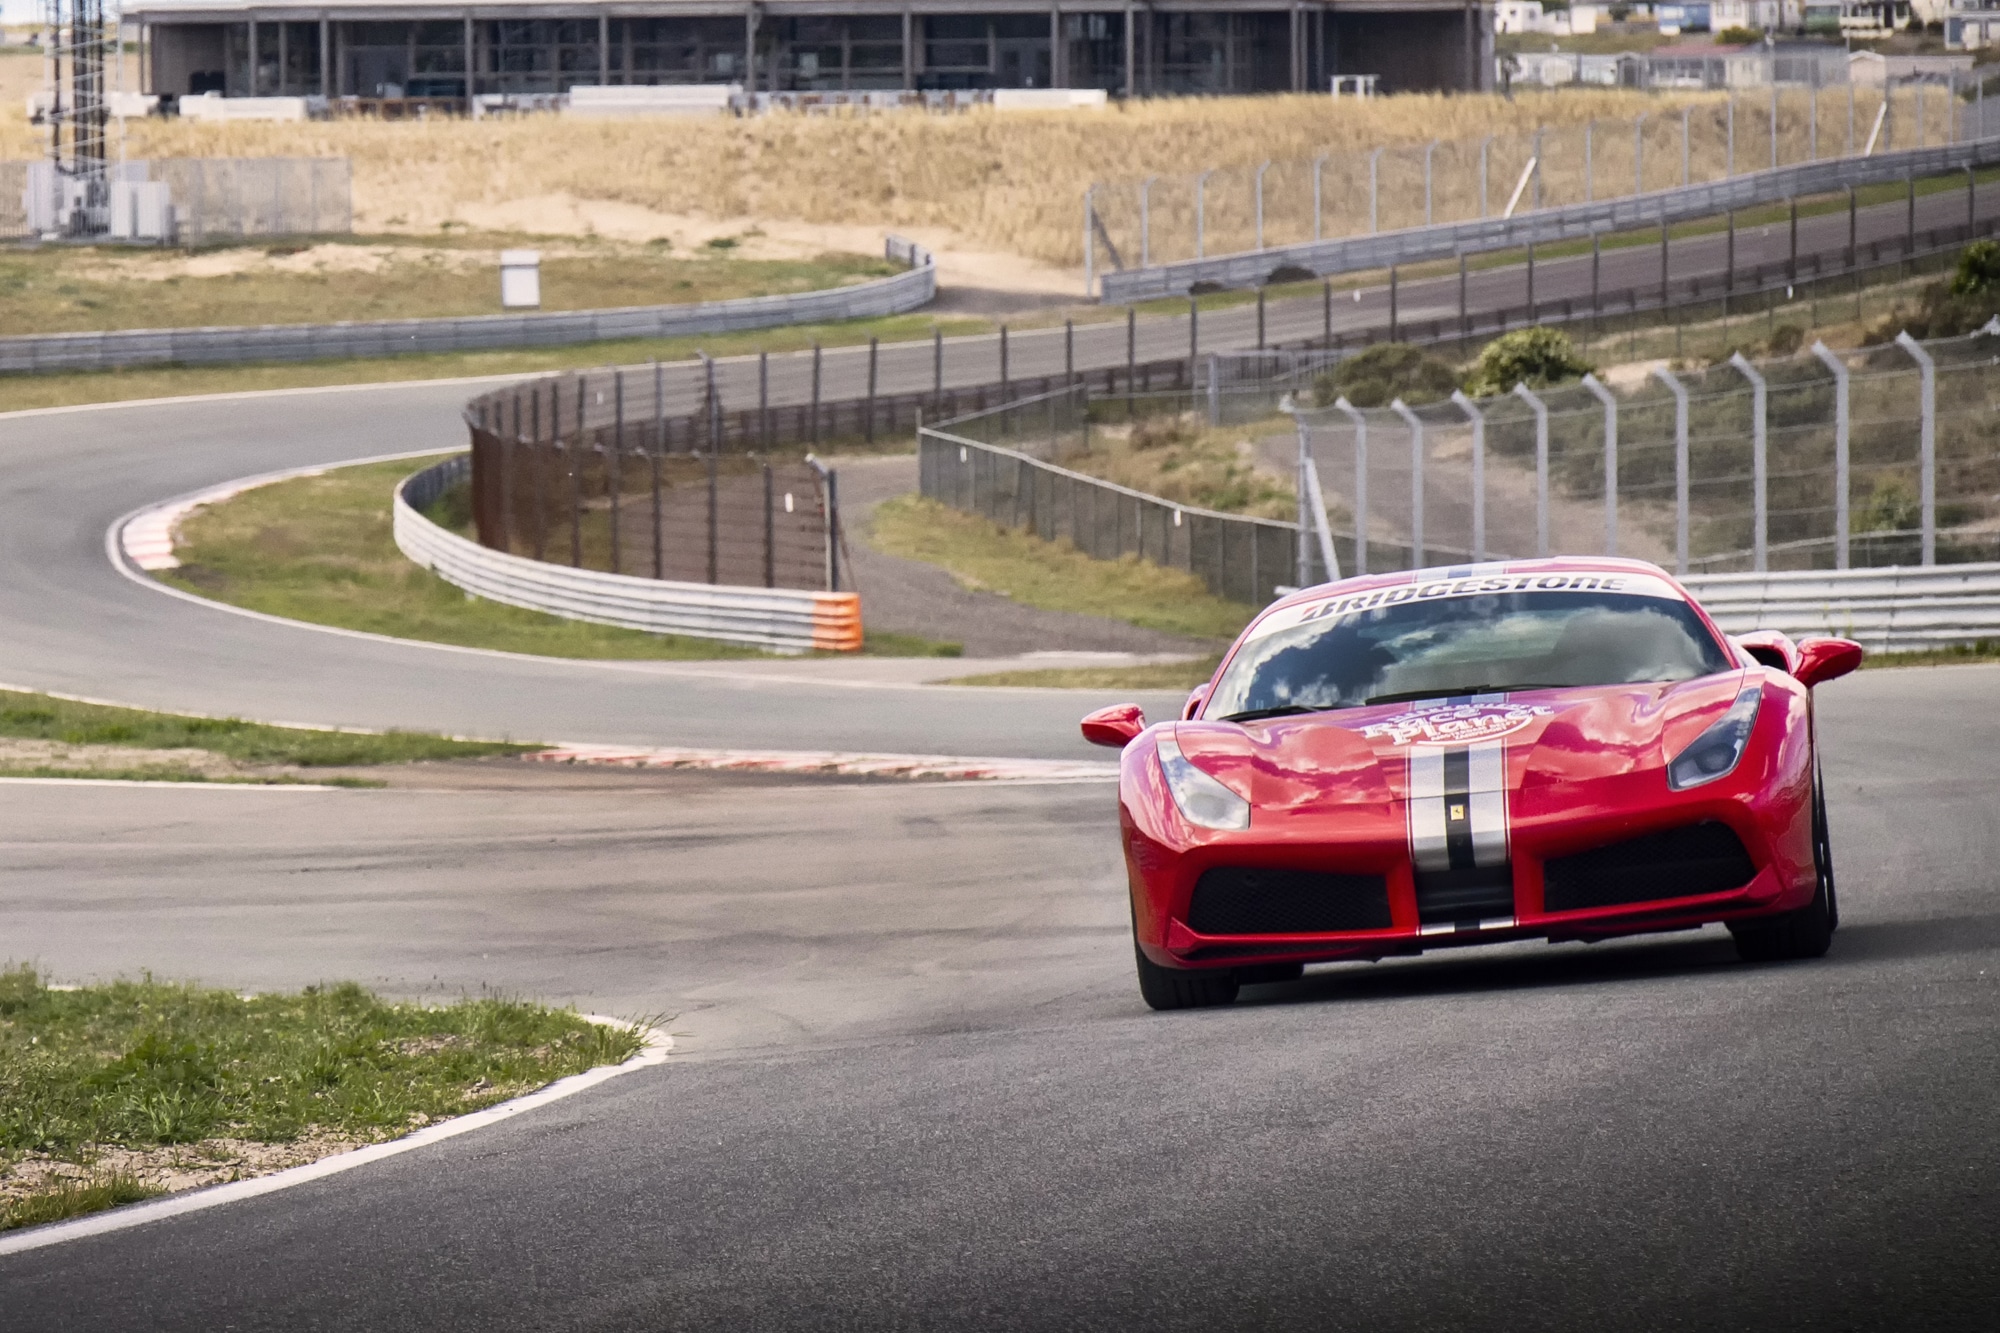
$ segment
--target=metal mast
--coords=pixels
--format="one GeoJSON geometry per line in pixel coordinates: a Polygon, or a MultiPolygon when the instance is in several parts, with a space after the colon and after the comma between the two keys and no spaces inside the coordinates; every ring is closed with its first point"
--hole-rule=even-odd
{"type": "Polygon", "coordinates": [[[51,182],[50,235],[75,237],[105,234],[110,222],[107,141],[106,66],[113,53],[114,34],[107,30],[103,0],[43,0],[50,106],[47,117],[51,182]]]}

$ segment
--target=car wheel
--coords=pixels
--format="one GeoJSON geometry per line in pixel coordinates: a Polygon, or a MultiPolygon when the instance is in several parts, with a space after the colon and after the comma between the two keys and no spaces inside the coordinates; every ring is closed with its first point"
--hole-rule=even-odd
{"type": "Polygon", "coordinates": [[[1813,797],[1815,868],[1827,902],[1830,933],[1839,926],[1839,911],[1830,844],[1830,835],[1823,790],[1823,776],[1816,770],[1816,774],[1813,797]]]}
{"type": "Polygon", "coordinates": [[[1838,919],[1830,851],[1820,784],[1816,779],[1813,794],[1813,827],[1816,888],[1812,901],[1800,909],[1769,918],[1729,925],[1739,957],[1745,962],[1767,962],[1816,958],[1826,954],[1838,919]]]}
{"type": "Polygon", "coordinates": [[[1202,971],[1164,967],[1153,963],[1135,943],[1135,957],[1140,990],[1144,1000],[1154,1010],[1170,1010],[1218,1006],[1232,1003],[1238,995],[1239,983],[1234,973],[1226,970],[1202,971]]]}

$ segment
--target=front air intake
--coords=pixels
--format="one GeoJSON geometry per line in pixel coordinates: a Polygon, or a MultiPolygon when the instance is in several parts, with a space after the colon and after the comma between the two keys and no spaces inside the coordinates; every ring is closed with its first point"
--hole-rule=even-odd
{"type": "Polygon", "coordinates": [[[1219,867],[1205,871],[1195,887],[1187,923],[1191,930],[1206,935],[1315,934],[1389,929],[1392,924],[1385,876],[1242,867],[1219,867]]]}
{"type": "Polygon", "coordinates": [[[1561,912],[1719,893],[1741,888],[1753,878],[1757,871],[1737,834],[1726,825],[1712,821],[1646,835],[1545,862],[1544,867],[1544,905],[1546,911],[1561,912]]]}

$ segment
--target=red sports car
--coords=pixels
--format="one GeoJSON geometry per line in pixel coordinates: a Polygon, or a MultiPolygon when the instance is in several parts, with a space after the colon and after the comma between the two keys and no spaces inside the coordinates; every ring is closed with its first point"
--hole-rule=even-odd
{"type": "Polygon", "coordinates": [[[1357,578],[1300,591],[1262,611],[1175,720],[1149,726],[1134,704],[1102,709],[1082,721],[1086,739],[1122,748],[1120,804],[1141,994],[1156,1009],[1230,1003],[1243,983],[1291,979],[1309,962],[1406,956],[1437,947],[1524,939],[1587,940],[1726,922],[1745,960],[1818,957],[1839,919],[1815,743],[1811,688],[1859,665],[1861,646],[1838,638],[1794,642],[1772,631],[1729,639],[1671,576],[1643,561],[1574,558],[1497,563],[1357,578]]]}

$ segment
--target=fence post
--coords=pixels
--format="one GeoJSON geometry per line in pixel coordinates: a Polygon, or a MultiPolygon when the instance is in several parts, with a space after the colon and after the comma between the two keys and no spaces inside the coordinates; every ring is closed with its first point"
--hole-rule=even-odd
{"type": "Polygon", "coordinates": [[[1605,555],[1617,555],[1618,534],[1617,486],[1618,482],[1618,406],[1616,396],[1592,374],[1585,374],[1581,384],[1598,399],[1604,410],[1603,470],[1605,493],[1605,555]]]}
{"type": "Polygon", "coordinates": [[[1974,167],[1969,164],[1964,168],[1967,186],[1967,240],[1969,241],[1976,236],[1976,175],[1974,167]]]}
{"type": "Polygon", "coordinates": [[[1156,177],[1148,176],[1142,180],[1140,187],[1140,229],[1141,233],[1140,262],[1141,268],[1150,267],[1150,189],[1156,177]]]}
{"type": "Polygon", "coordinates": [[[1593,231],[1592,240],[1591,265],[1591,307],[1594,320],[1601,315],[1601,235],[1593,231]]]}
{"type": "Polygon", "coordinates": [[[1845,362],[1821,341],[1816,341],[1810,349],[1835,378],[1835,557],[1837,569],[1847,569],[1850,564],[1850,410],[1849,372],[1845,362]]]}
{"type": "Polygon", "coordinates": [[[1779,167],[1779,90],[1775,77],[1770,86],[1770,168],[1774,171],[1779,167]]]}
{"type": "Polygon", "coordinates": [[[1424,431],[1422,421],[1398,396],[1390,404],[1391,410],[1401,418],[1410,431],[1411,461],[1411,554],[1412,568],[1420,569],[1424,567],[1424,431]]]}
{"type": "Polygon", "coordinates": [[[1458,285],[1460,328],[1462,337],[1470,338],[1471,332],[1468,301],[1468,261],[1466,253],[1461,249],[1459,255],[1459,280],[1458,285]]]}
{"type": "Polygon", "coordinates": [[[761,448],[768,450],[771,443],[771,427],[769,405],[768,351],[760,350],[758,362],[759,438],[761,448]]]}
{"type": "Polygon", "coordinates": [[[1010,397],[1009,341],[1007,324],[999,325],[998,338],[999,375],[1001,398],[1010,397]]]}
{"type": "Polygon", "coordinates": [[[1396,266],[1391,264],[1388,275],[1389,321],[1389,342],[1398,341],[1399,325],[1399,294],[1398,271],[1396,266]]]}
{"type": "Polygon", "coordinates": [[[1670,241],[1670,224],[1663,220],[1661,224],[1660,259],[1660,282],[1662,311],[1666,309],[1669,303],[1669,290],[1670,268],[1669,263],[1670,241]]]}
{"type": "Polygon", "coordinates": [[[933,327],[933,395],[932,408],[935,413],[942,413],[943,385],[943,339],[941,327],[933,327]]]}
{"type": "Polygon", "coordinates": [[[1489,173],[1489,149],[1493,136],[1489,135],[1481,139],[1479,154],[1479,217],[1483,220],[1488,216],[1489,210],[1488,195],[1489,173]]]}
{"type": "Polygon", "coordinates": [[[1653,374],[1673,392],[1676,404],[1675,425],[1676,574],[1684,577],[1688,573],[1690,520],[1690,470],[1687,391],[1682,382],[1665,367],[1655,367],[1653,374]]]}
{"type": "Polygon", "coordinates": [[[1208,356],[1207,371],[1207,409],[1209,424],[1213,426],[1220,424],[1219,377],[1219,354],[1212,352],[1208,356]]]}
{"type": "Polygon", "coordinates": [[[652,362],[653,384],[654,434],[658,450],[664,452],[666,448],[666,422],[664,408],[664,364],[656,359],[652,362]]]}
{"type": "Polygon", "coordinates": [[[613,372],[614,418],[614,432],[606,479],[609,496],[609,515],[611,559],[611,573],[622,573],[621,513],[622,488],[622,462],[624,450],[625,420],[622,369],[613,372]]]}
{"type": "Polygon", "coordinates": [[[1851,271],[1856,267],[1858,251],[1858,209],[1856,188],[1850,184],[1847,189],[1849,207],[1848,212],[1849,225],[1845,259],[1845,267],[1851,271]]]}
{"type": "Polygon", "coordinates": [[[1266,291],[1261,286],[1256,293],[1256,350],[1263,351],[1266,345],[1266,291]]]}
{"type": "Polygon", "coordinates": [[[1634,152],[1635,164],[1634,191],[1635,195],[1644,193],[1643,176],[1643,127],[1648,115],[1642,112],[1634,121],[1634,152]]]}
{"type": "Polygon", "coordinates": [[[1483,414],[1473,401],[1461,391],[1455,389],[1450,398],[1467,417],[1472,427],[1472,562],[1483,562],[1486,558],[1485,422],[1483,414]]]}
{"type": "Polygon", "coordinates": [[[1426,145],[1424,163],[1425,226],[1433,225],[1433,161],[1434,153],[1440,141],[1433,139],[1426,145]]]}
{"type": "Polygon", "coordinates": [[[712,449],[706,456],[707,514],[707,581],[711,584],[718,583],[718,456],[712,449]]]}
{"type": "Polygon", "coordinates": [[[1368,527],[1369,523],[1368,492],[1367,425],[1365,415],[1341,395],[1333,406],[1349,418],[1354,432],[1355,482],[1353,495],[1355,520],[1355,572],[1357,576],[1368,573],[1368,527]]]}
{"type": "Polygon", "coordinates": [[[1308,508],[1310,499],[1307,472],[1310,465],[1311,449],[1309,429],[1303,413],[1294,416],[1297,452],[1295,467],[1295,484],[1297,537],[1295,549],[1294,585],[1299,588],[1310,586],[1311,557],[1308,544],[1309,520],[1308,508]]]}
{"type": "Polygon", "coordinates": [[[1322,172],[1327,156],[1321,155],[1313,160],[1312,188],[1313,208],[1313,239],[1316,243],[1322,239],[1323,219],[1322,196],[1322,172]]]}
{"type": "Polygon", "coordinates": [[[1065,340],[1065,381],[1067,386],[1073,386],[1075,381],[1074,348],[1074,320],[1066,318],[1064,326],[1065,340]]]}
{"type": "Polygon", "coordinates": [[[1789,245],[1787,275],[1788,282],[1787,297],[1791,296],[1791,287],[1797,283],[1798,261],[1798,201],[1795,195],[1789,201],[1789,245]]]}
{"type": "Polygon", "coordinates": [[[1322,340],[1324,345],[1330,347],[1332,342],[1332,322],[1331,317],[1332,303],[1330,278],[1323,278],[1322,303],[1322,317],[1323,327],[1322,340]]]}
{"type": "Polygon", "coordinates": [[[1584,127],[1584,199],[1586,203],[1594,201],[1594,117],[1586,120],[1584,127]]]}
{"type": "Polygon", "coordinates": [[[1726,146],[1725,179],[1734,178],[1735,147],[1735,123],[1736,95],[1732,92],[1726,100],[1726,146]]]}
{"type": "Polygon", "coordinates": [[[1265,160],[1258,168],[1255,174],[1254,190],[1255,194],[1255,240],[1254,249],[1260,250],[1264,249],[1264,177],[1272,162],[1265,160]]]}
{"type": "Polygon", "coordinates": [[[871,444],[874,439],[878,375],[879,341],[877,336],[871,335],[869,339],[866,387],[866,401],[864,415],[864,439],[871,444]]]}
{"type": "Polygon", "coordinates": [[[1768,564],[1767,386],[1765,380],[1740,351],[1732,354],[1729,363],[1748,380],[1752,388],[1753,432],[1753,567],[1756,572],[1766,572],[1768,564]]]}
{"type": "Polygon", "coordinates": [[[1134,408],[1135,381],[1136,377],[1136,307],[1128,307],[1126,326],[1127,358],[1126,398],[1128,420],[1131,416],[1134,408]]]}
{"type": "Polygon", "coordinates": [[[1905,331],[1899,333],[1895,341],[1917,362],[1921,376],[1920,423],[1920,494],[1921,562],[1925,567],[1936,564],[1935,413],[1935,362],[1921,344],[1905,331]]]}
{"type": "Polygon", "coordinates": [[[816,448],[820,441],[823,349],[816,340],[812,347],[811,380],[811,417],[809,429],[809,442],[816,448]]]}
{"type": "Polygon", "coordinates": [[[1189,304],[1189,359],[1188,382],[1191,389],[1195,382],[1196,364],[1199,353],[1198,331],[1199,315],[1198,297],[1191,293],[1188,298],[1189,304]]]}
{"type": "Polygon", "coordinates": [[[1690,107],[1684,105],[1681,116],[1683,159],[1682,187],[1691,186],[1691,158],[1690,107]]]}
{"type": "Polygon", "coordinates": [[[1083,236],[1085,289],[1084,296],[1088,301],[1093,292],[1095,243],[1094,228],[1094,184],[1086,189],[1083,204],[1083,236]]]}
{"type": "Polygon", "coordinates": [[[586,378],[579,372],[576,383],[575,429],[574,446],[569,452],[572,511],[572,566],[580,568],[582,564],[581,531],[582,506],[581,499],[581,465],[586,415],[586,378]]]}
{"type": "Polygon", "coordinates": [[[1535,288],[1536,266],[1535,243],[1531,240],[1527,243],[1525,272],[1526,282],[1526,301],[1528,322],[1531,326],[1537,322],[1537,305],[1535,288]]]}
{"type": "Polygon", "coordinates": [[[1906,219],[1905,256],[1914,256],[1916,228],[1916,193],[1913,172],[1906,172],[1906,198],[1907,204],[1906,219]]]}
{"type": "Polygon", "coordinates": [[[1535,416],[1536,426],[1535,452],[1537,557],[1549,556],[1549,447],[1548,410],[1545,402],[1523,383],[1518,383],[1512,392],[1527,404],[1535,416]]]}
{"type": "Polygon", "coordinates": [[[1384,149],[1378,146],[1371,153],[1369,161],[1370,197],[1370,234],[1379,233],[1379,160],[1384,149]]]}
{"type": "Polygon", "coordinates": [[[1212,170],[1199,173],[1196,179],[1196,259],[1205,258],[1205,188],[1208,177],[1212,174],[1212,170]]]}

